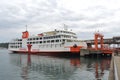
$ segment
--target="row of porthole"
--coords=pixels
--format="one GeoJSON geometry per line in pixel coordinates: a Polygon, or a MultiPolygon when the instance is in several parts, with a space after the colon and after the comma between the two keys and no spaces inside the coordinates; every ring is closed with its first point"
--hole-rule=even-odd
{"type": "Polygon", "coordinates": [[[61,48],[62,44],[52,44],[50,45],[39,45],[40,48],[43,47],[41,48],[46,47],[56,47],[60,46],[61,48]]]}
{"type": "MultiPolygon", "coordinates": [[[[50,41],[41,41],[31,42],[27,42],[27,44],[36,44],[41,43],[39,44],[44,43],[52,43],[57,42],[61,42],[61,40],[50,40],[52,41],[48,40],[50,41]]],[[[63,39],[63,41],[64,41],[64,40],[63,39]]]]}
{"type": "Polygon", "coordinates": [[[52,36],[48,37],[43,37],[37,38],[39,37],[35,38],[28,38],[28,42],[30,40],[36,40],[47,39],[60,38],[60,35],[56,36],[52,36]]]}
{"type": "Polygon", "coordinates": [[[15,44],[23,44],[21,43],[9,43],[14,45],[15,44]]]}
{"type": "Polygon", "coordinates": [[[9,46],[12,48],[21,48],[23,46],[9,46]]]}

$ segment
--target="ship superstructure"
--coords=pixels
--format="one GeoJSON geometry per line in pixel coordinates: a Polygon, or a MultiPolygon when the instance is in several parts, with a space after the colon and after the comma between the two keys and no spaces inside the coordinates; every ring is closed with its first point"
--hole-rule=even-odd
{"type": "Polygon", "coordinates": [[[54,31],[50,31],[41,33],[36,36],[29,36],[29,33],[26,29],[25,33],[24,31],[21,39],[13,39],[9,44],[9,50],[13,51],[14,52],[28,52],[28,50],[27,45],[30,44],[32,45],[31,50],[31,52],[35,53],[52,52],[52,53],[57,52],[65,52],[76,53],[80,52],[80,48],[87,48],[87,46],[85,42],[78,40],[76,34],[74,32],[66,30],[57,30],[55,29],[54,31]]]}

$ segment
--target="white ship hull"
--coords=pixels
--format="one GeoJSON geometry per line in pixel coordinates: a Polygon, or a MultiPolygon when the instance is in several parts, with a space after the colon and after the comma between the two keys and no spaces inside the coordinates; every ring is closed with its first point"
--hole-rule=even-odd
{"type": "MultiPolygon", "coordinates": [[[[60,32],[61,31],[55,31],[52,33],[59,32],[55,34],[54,35],[49,32],[49,36],[48,34],[44,36],[40,36],[30,37],[23,36],[23,38],[21,39],[16,39],[10,42],[9,45],[9,50],[13,52],[15,52],[28,53],[29,49],[28,51],[28,46],[26,45],[30,45],[28,44],[32,45],[30,51],[32,53],[64,53],[62,52],[67,53],[79,53],[81,48],[87,48],[87,46],[85,42],[81,41],[76,39],[75,34],[73,33],[70,34],[70,31],[69,34],[71,35],[66,34],[68,35],[64,34],[63,36],[63,32],[61,35],[60,32]],[[75,38],[72,38],[73,37],[75,38]]],[[[66,33],[68,33],[67,30],[66,33]]],[[[26,32],[25,33],[26,35],[26,32]]]]}
{"type": "MultiPolygon", "coordinates": [[[[39,52],[80,52],[80,48],[84,48],[82,47],[86,46],[85,43],[81,43],[81,46],[79,42],[79,45],[76,47],[72,46],[75,44],[78,44],[76,43],[71,44],[73,43],[69,43],[72,45],[68,45],[64,44],[66,45],[62,44],[64,45],[59,44],[55,45],[57,44],[53,45],[55,44],[41,46],[37,45],[32,45],[31,50],[31,52],[36,52],[34,53],[39,52]]],[[[14,52],[28,52],[28,49],[26,44],[26,48],[10,48],[8,49],[14,52]]]]}

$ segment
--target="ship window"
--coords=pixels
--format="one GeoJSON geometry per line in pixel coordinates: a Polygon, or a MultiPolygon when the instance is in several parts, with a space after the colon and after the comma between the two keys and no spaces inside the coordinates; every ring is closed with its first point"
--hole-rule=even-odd
{"type": "Polygon", "coordinates": [[[56,42],[59,42],[59,40],[56,40],[56,42]]]}
{"type": "Polygon", "coordinates": [[[52,36],[50,36],[50,39],[54,37],[52,36]]]}
{"type": "Polygon", "coordinates": [[[48,40],[47,43],[50,43],[50,40],[48,40]]]}
{"type": "Polygon", "coordinates": [[[50,39],[50,37],[47,38],[50,39]]]}
{"type": "Polygon", "coordinates": [[[46,41],[43,42],[46,43],[46,41]]]}
{"type": "Polygon", "coordinates": [[[39,38],[42,39],[42,37],[39,38]]]}
{"type": "Polygon", "coordinates": [[[29,40],[32,40],[32,38],[29,38],[29,40]]]}
{"type": "Polygon", "coordinates": [[[44,37],[44,39],[49,39],[49,37],[44,37]]]}
{"type": "Polygon", "coordinates": [[[35,38],[32,39],[35,40],[35,38]]]}
{"type": "Polygon", "coordinates": [[[41,43],[42,43],[42,41],[38,42],[41,43]]]}
{"type": "Polygon", "coordinates": [[[18,41],[22,41],[22,39],[18,39],[18,41]]]}
{"type": "Polygon", "coordinates": [[[56,38],[56,36],[53,36],[53,38],[56,38]]]}
{"type": "Polygon", "coordinates": [[[51,40],[52,44],[54,41],[55,40],[51,40]]]}
{"type": "Polygon", "coordinates": [[[46,39],[46,37],[43,38],[46,39]]]}
{"type": "Polygon", "coordinates": [[[38,42],[35,43],[38,44],[38,42]]]}
{"type": "Polygon", "coordinates": [[[32,40],[32,38],[29,39],[32,40]]]}
{"type": "Polygon", "coordinates": [[[60,38],[60,35],[59,35],[57,36],[56,37],[56,38],[60,38]]]}
{"type": "Polygon", "coordinates": [[[38,38],[35,39],[38,40],[38,38]]]}
{"type": "Polygon", "coordinates": [[[72,42],[72,40],[67,40],[67,42],[72,42]]]}
{"type": "Polygon", "coordinates": [[[65,39],[62,40],[65,41],[65,39]]]}

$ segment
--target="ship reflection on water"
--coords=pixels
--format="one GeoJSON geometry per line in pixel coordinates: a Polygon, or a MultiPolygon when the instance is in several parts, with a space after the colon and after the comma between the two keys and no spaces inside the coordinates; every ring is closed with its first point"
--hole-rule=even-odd
{"type": "Polygon", "coordinates": [[[97,58],[70,58],[72,57],[68,58],[54,57],[48,56],[32,55],[16,54],[10,54],[10,60],[12,64],[17,66],[20,67],[21,71],[20,74],[23,79],[24,80],[95,80],[97,79],[106,80],[108,79],[110,64],[110,58],[101,58],[103,59],[97,58]]]}

